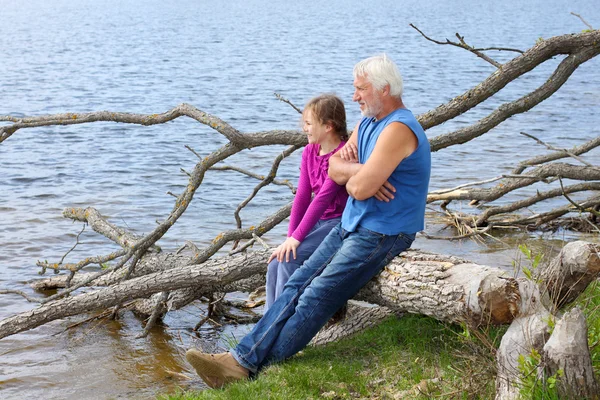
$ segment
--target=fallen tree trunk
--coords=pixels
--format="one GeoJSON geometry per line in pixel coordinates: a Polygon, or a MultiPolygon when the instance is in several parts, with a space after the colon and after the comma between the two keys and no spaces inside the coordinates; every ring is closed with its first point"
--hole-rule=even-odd
{"type": "MultiPolygon", "coordinates": [[[[519,282],[503,270],[471,263],[456,257],[444,256],[410,250],[396,258],[373,280],[358,293],[357,299],[385,306],[396,312],[409,312],[428,315],[443,321],[467,323],[471,326],[478,326],[482,324],[507,324],[523,312],[522,297],[519,282]]],[[[110,307],[123,298],[132,300],[131,296],[146,297],[163,291],[189,288],[206,293],[221,291],[224,285],[230,285],[230,289],[234,287],[234,282],[265,273],[269,250],[262,250],[243,255],[213,259],[201,265],[176,266],[170,269],[145,275],[87,293],[48,303],[38,309],[0,321],[0,337],[4,337],[53,320],[96,309],[110,307]]],[[[563,252],[568,253],[570,249],[580,250],[580,246],[566,246],[563,252]]],[[[575,262],[587,262],[590,260],[574,258],[575,262]]],[[[587,268],[595,266],[593,258],[587,268]]]]}

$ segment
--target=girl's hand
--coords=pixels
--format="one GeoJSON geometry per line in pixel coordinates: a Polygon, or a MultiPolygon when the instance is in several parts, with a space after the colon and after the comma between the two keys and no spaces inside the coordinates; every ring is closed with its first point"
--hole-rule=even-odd
{"type": "Polygon", "coordinates": [[[284,261],[289,262],[290,260],[290,254],[291,252],[295,260],[297,255],[296,250],[298,246],[302,243],[292,237],[288,237],[281,245],[277,247],[269,258],[268,263],[269,263],[276,258],[280,262],[284,261]]]}
{"type": "Polygon", "coordinates": [[[358,152],[357,148],[354,143],[350,142],[348,142],[339,150],[340,156],[343,160],[350,162],[354,162],[357,163],[358,161],[358,152]]]}

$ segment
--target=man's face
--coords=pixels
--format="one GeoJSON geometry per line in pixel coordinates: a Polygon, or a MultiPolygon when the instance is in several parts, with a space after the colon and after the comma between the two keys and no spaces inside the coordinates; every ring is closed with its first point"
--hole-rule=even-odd
{"type": "Polygon", "coordinates": [[[352,100],[358,102],[363,116],[368,117],[375,117],[381,113],[383,107],[381,98],[382,94],[381,91],[375,89],[373,86],[365,76],[358,76],[354,81],[355,92],[352,100]]]}

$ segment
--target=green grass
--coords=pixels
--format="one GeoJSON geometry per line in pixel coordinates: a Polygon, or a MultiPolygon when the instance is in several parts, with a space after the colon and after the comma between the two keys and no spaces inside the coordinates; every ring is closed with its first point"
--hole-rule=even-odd
{"type": "MultiPolygon", "coordinates": [[[[488,399],[494,397],[496,371],[494,350],[498,345],[505,328],[493,328],[487,331],[470,331],[455,325],[451,326],[427,317],[415,315],[408,315],[402,318],[390,318],[380,325],[346,340],[319,347],[310,347],[286,362],[265,368],[256,380],[234,383],[221,390],[190,391],[167,395],[159,398],[172,400],[221,399],[424,399],[430,398],[451,399],[488,399]]],[[[600,282],[593,282],[575,303],[583,308],[588,320],[590,349],[595,370],[600,375],[600,282]]],[[[553,399],[553,393],[536,390],[527,398],[543,399],[553,399]]]]}
{"type": "Polygon", "coordinates": [[[494,365],[492,354],[486,346],[473,337],[465,338],[462,328],[449,326],[424,316],[409,315],[403,318],[391,318],[375,328],[366,331],[352,338],[320,347],[310,347],[286,362],[266,368],[256,380],[235,383],[222,390],[211,390],[172,394],[163,399],[309,399],[330,398],[334,399],[359,398],[370,399],[374,398],[389,399],[402,392],[402,398],[423,398],[414,387],[420,383],[421,390],[431,395],[450,395],[454,398],[491,398],[494,392],[494,370],[480,364],[494,365]],[[422,381],[435,379],[435,383],[428,385],[422,381]],[[487,375],[486,379],[482,380],[482,375],[487,375]],[[465,379],[465,374],[469,374],[469,378],[465,379]]]}

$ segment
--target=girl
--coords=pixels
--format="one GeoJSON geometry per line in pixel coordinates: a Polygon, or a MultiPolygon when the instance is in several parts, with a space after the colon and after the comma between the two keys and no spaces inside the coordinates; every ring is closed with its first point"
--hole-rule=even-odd
{"type": "Polygon", "coordinates": [[[306,105],[302,115],[304,131],[307,135],[309,143],[303,151],[298,185],[291,212],[287,238],[273,253],[269,259],[266,281],[266,301],[265,312],[281,293],[290,275],[304,263],[334,226],[339,222],[348,197],[345,187],[338,185],[328,177],[328,163],[330,156],[344,146],[347,139],[346,116],[343,101],[334,95],[324,94],[311,99],[306,105]],[[314,196],[311,202],[313,192],[314,196]]]}

